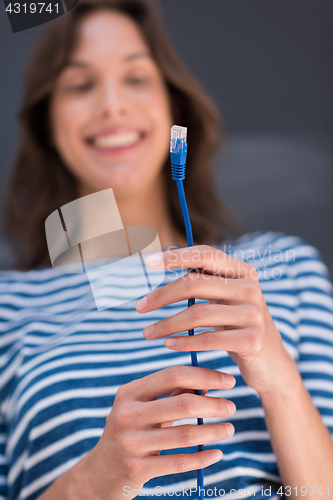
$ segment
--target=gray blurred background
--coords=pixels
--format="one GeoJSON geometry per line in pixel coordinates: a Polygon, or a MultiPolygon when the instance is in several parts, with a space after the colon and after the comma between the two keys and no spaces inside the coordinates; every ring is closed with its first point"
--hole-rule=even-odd
{"type": "MultiPolygon", "coordinates": [[[[227,130],[227,142],[224,150],[216,160],[214,174],[222,197],[238,214],[243,231],[272,230],[300,236],[318,249],[333,276],[333,199],[332,195],[333,181],[333,0],[191,0],[159,0],[173,42],[185,61],[205,86],[223,113],[227,130]]],[[[22,74],[31,49],[43,26],[13,34],[2,2],[0,8],[0,157],[1,201],[4,195],[6,174],[18,140],[16,116],[22,89],[22,74]]],[[[0,269],[10,265],[11,255],[0,230],[0,269]]]]}

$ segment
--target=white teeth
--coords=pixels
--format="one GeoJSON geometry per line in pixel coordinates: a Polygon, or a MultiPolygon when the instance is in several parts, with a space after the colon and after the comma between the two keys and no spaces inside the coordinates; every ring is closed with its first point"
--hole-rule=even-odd
{"type": "Polygon", "coordinates": [[[105,136],[101,136],[94,138],[93,142],[95,146],[101,147],[114,148],[118,147],[122,147],[134,144],[140,140],[140,134],[137,132],[131,132],[129,133],[116,134],[105,136]]]}

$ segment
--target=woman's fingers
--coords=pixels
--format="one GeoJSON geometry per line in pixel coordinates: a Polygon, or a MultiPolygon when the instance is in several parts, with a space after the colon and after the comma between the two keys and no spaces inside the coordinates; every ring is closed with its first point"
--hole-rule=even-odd
{"type": "Polygon", "coordinates": [[[153,401],[157,398],[167,395],[176,390],[192,388],[196,390],[209,389],[226,389],[234,387],[236,380],[232,375],[215,370],[206,368],[180,365],[175,365],[153,373],[139,379],[136,379],[120,387],[117,392],[118,399],[122,399],[122,394],[127,401],[128,398],[140,401],[153,401]]]}
{"type": "Polygon", "coordinates": [[[143,467],[148,470],[154,470],[154,477],[184,472],[201,469],[213,464],[220,460],[223,455],[222,451],[215,449],[213,450],[206,450],[199,452],[187,454],[165,455],[161,455],[156,457],[143,459],[142,464],[143,467]]]}
{"type": "Polygon", "coordinates": [[[227,303],[234,304],[250,301],[260,292],[260,288],[257,284],[250,280],[239,279],[237,280],[223,278],[213,275],[194,273],[188,273],[180,278],[160,288],[158,288],[136,303],[136,311],[143,313],[163,307],[169,304],[184,300],[193,297],[204,300],[222,300],[227,303]]]}
{"type": "MultiPolygon", "coordinates": [[[[195,390],[191,389],[177,389],[177,390],[172,392],[169,396],[170,397],[171,397],[184,393],[190,393],[195,394],[195,390]]],[[[174,424],[175,420],[171,421],[161,423],[161,428],[167,427],[171,427],[174,424]]],[[[209,389],[205,389],[203,390],[202,391],[202,395],[206,395],[209,389]]]]}
{"type": "Polygon", "coordinates": [[[134,427],[136,423],[141,426],[152,426],[162,422],[167,422],[174,421],[186,418],[226,417],[233,415],[236,410],[235,404],[231,401],[217,397],[203,396],[187,393],[171,397],[149,402],[141,403],[142,413],[140,411],[140,403],[136,408],[137,417],[133,424],[134,427]]]}
{"type": "Polygon", "coordinates": [[[256,282],[258,281],[257,272],[253,266],[231,256],[219,250],[209,246],[203,245],[188,247],[167,251],[150,256],[146,258],[145,262],[148,267],[152,269],[157,269],[196,268],[201,269],[205,272],[233,279],[242,278],[251,279],[256,282]]]}
{"type": "Polygon", "coordinates": [[[256,353],[261,349],[263,340],[257,330],[248,328],[239,330],[235,329],[227,330],[221,330],[207,331],[191,336],[187,335],[181,336],[175,336],[165,339],[165,344],[168,348],[180,351],[197,351],[218,350],[230,352],[234,352],[239,355],[244,355],[247,353],[256,353]]]}
{"type": "Polygon", "coordinates": [[[238,328],[249,326],[254,318],[260,313],[255,306],[235,305],[234,306],[215,304],[195,304],[173,316],[164,319],[152,325],[150,325],[143,330],[144,337],[150,340],[157,338],[161,338],[168,335],[181,332],[199,327],[216,327],[220,326],[238,328]]]}
{"type": "Polygon", "coordinates": [[[201,444],[205,444],[223,440],[230,438],[234,433],[234,426],[230,423],[213,423],[215,424],[193,425],[181,425],[164,429],[161,433],[161,429],[154,429],[146,433],[133,442],[133,446],[135,446],[143,452],[150,452],[153,450],[161,450],[178,448],[195,446],[201,444]]]}

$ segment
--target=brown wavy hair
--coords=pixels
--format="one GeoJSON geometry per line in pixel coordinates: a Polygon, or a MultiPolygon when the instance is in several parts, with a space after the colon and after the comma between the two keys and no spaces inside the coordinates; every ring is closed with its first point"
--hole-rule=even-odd
{"type": "MultiPolygon", "coordinates": [[[[159,8],[153,0],[80,0],[79,4],[63,16],[49,23],[36,45],[26,71],[23,97],[19,111],[20,129],[20,143],[11,167],[6,194],[4,227],[6,236],[12,245],[17,258],[15,267],[24,270],[50,265],[45,233],[45,219],[57,208],[79,197],[77,180],[66,167],[52,143],[49,116],[49,103],[56,79],[68,61],[77,38],[80,21],[93,12],[108,9],[119,11],[129,16],[137,23],[166,82],[173,106],[177,111],[177,123],[188,128],[189,142],[187,168],[191,175],[187,175],[184,182],[195,243],[220,243],[230,234],[238,232],[233,212],[219,198],[215,190],[211,175],[211,160],[223,134],[223,123],[216,107],[198,82],[177,55],[166,33],[159,8]]],[[[171,177],[169,159],[163,167],[168,194],[169,212],[176,228],[185,235],[184,226],[175,183],[171,177]]]]}

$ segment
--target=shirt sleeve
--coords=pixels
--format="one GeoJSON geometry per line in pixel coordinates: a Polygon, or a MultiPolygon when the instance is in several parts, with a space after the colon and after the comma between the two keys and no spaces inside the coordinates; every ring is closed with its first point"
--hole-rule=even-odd
{"type": "Polygon", "coordinates": [[[7,500],[7,461],[5,453],[6,437],[6,425],[0,412],[0,500],[7,500]]]}
{"type": "Polygon", "coordinates": [[[317,249],[303,242],[295,251],[295,256],[291,271],[296,282],[298,301],[298,305],[296,313],[298,317],[298,349],[299,357],[296,361],[305,386],[309,392],[313,402],[321,414],[322,420],[329,430],[333,439],[333,288],[329,271],[317,249]]]}

